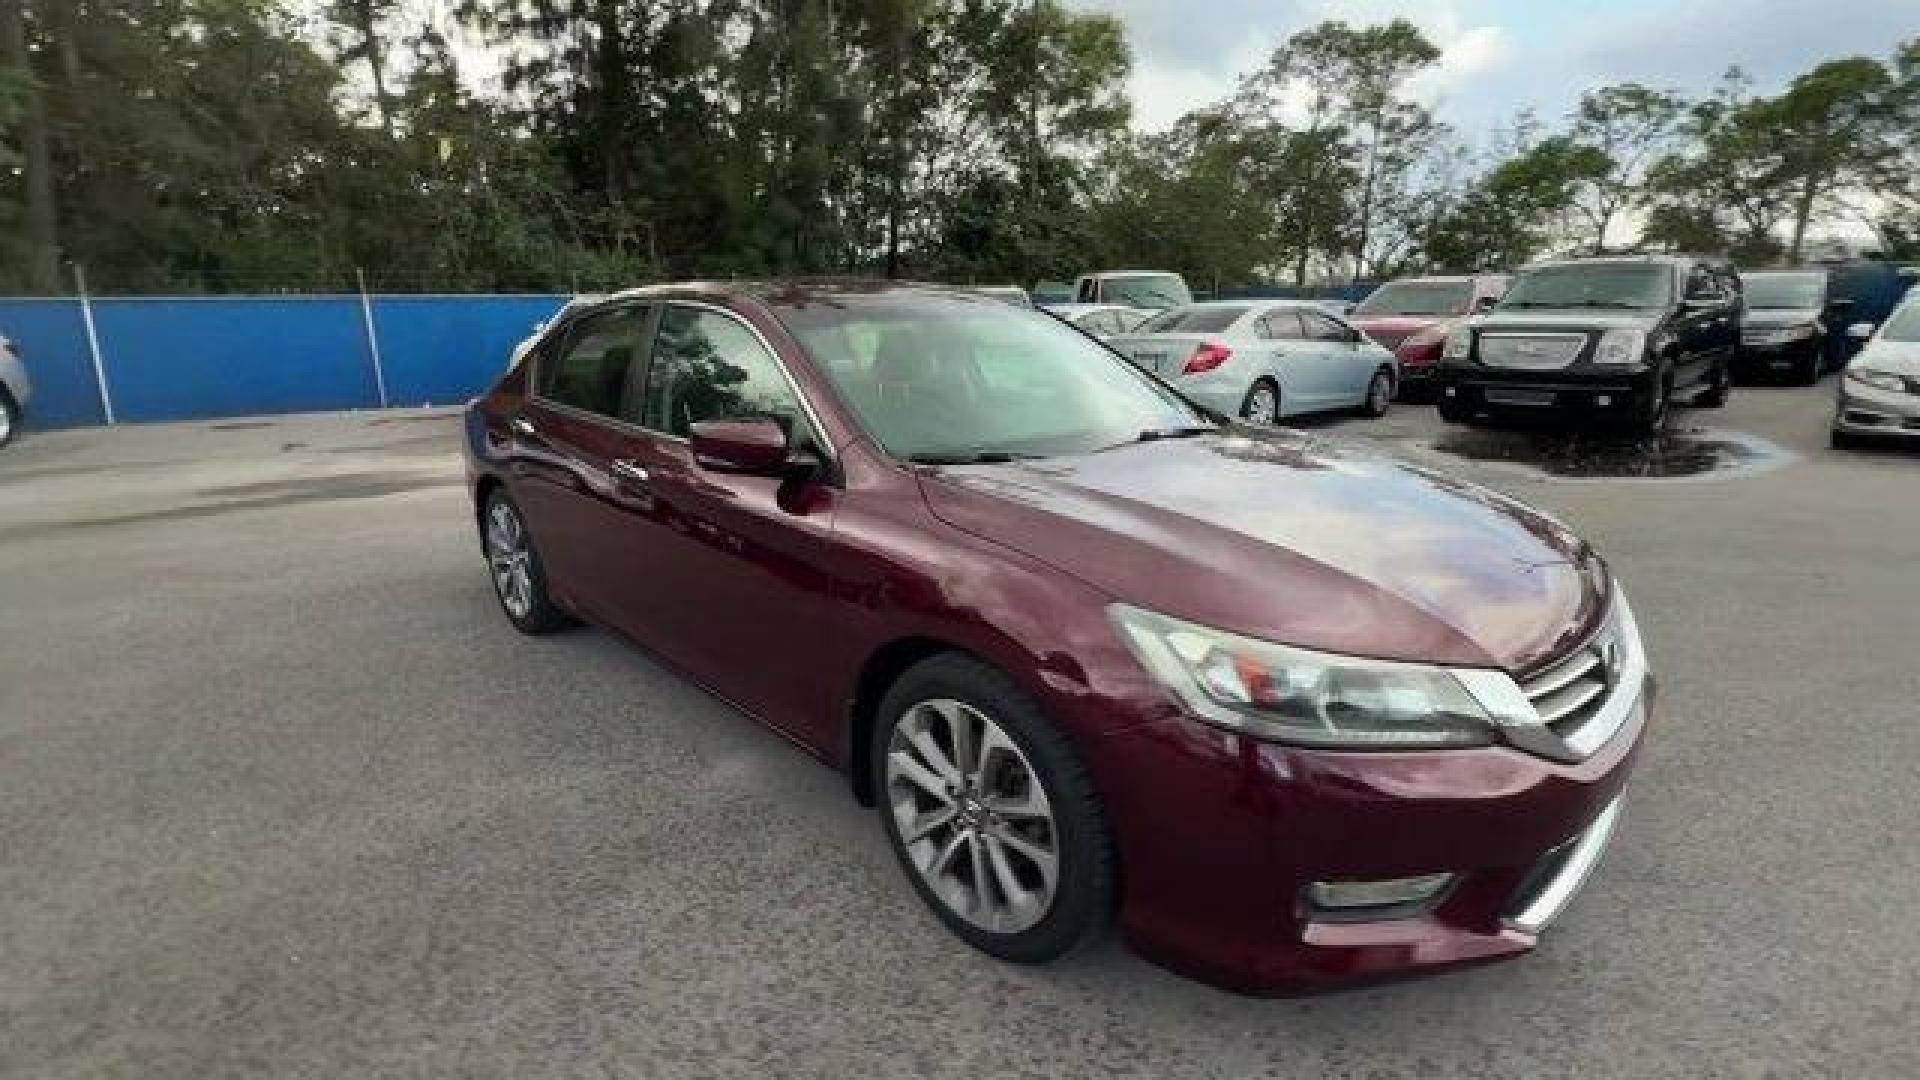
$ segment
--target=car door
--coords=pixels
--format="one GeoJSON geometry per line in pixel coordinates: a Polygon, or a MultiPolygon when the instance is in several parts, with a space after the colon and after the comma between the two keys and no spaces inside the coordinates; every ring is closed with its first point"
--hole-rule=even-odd
{"type": "Polygon", "coordinates": [[[1363,400],[1375,366],[1375,360],[1360,348],[1361,334],[1334,318],[1321,312],[1302,310],[1300,314],[1308,337],[1320,359],[1324,373],[1325,394],[1321,399],[1321,407],[1333,408],[1357,404],[1363,400]]]}
{"type": "Polygon", "coordinates": [[[647,305],[633,303],[596,311],[577,318],[558,341],[535,356],[531,391],[519,413],[510,420],[508,484],[527,521],[552,590],[594,618],[614,620],[620,613],[608,604],[603,573],[612,536],[634,495],[617,475],[618,463],[633,457],[639,433],[623,421],[638,401],[638,382],[652,311],[647,305]]]}
{"type": "Polygon", "coordinates": [[[669,302],[656,321],[637,422],[645,434],[637,456],[646,503],[632,516],[632,540],[615,559],[635,635],[712,689],[811,746],[826,746],[824,687],[810,659],[814,653],[793,644],[823,631],[831,602],[828,554],[839,489],[830,483],[831,463],[802,477],[742,476],[708,470],[694,459],[688,442],[691,426],[701,421],[771,416],[785,425],[794,444],[827,462],[826,439],[782,363],[756,330],[739,315],[715,306],[669,302]]]}
{"type": "Polygon", "coordinates": [[[1297,312],[1290,308],[1275,308],[1256,316],[1251,327],[1270,355],[1271,361],[1267,367],[1278,381],[1280,388],[1280,415],[1286,415],[1313,407],[1314,395],[1314,360],[1297,312]]]}
{"type": "Polygon", "coordinates": [[[1682,300],[1675,315],[1676,333],[1680,346],[1674,361],[1673,382],[1676,387],[1685,387],[1701,380],[1714,360],[1721,352],[1726,331],[1734,325],[1727,308],[1727,301],[1711,268],[1704,263],[1694,263],[1687,270],[1682,289],[1682,300]]]}

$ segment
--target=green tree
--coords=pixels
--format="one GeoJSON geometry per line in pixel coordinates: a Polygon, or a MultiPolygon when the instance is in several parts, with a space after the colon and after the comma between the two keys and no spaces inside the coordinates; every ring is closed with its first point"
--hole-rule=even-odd
{"type": "Polygon", "coordinates": [[[1609,229],[1621,214],[1645,203],[1647,170],[1674,141],[1684,114],[1684,102],[1676,95],[1632,82],[1603,87],[1584,95],[1573,115],[1570,134],[1576,144],[1597,152],[1588,163],[1594,166],[1576,180],[1572,208],[1585,220],[1591,231],[1593,251],[1605,251],[1609,229]]]}

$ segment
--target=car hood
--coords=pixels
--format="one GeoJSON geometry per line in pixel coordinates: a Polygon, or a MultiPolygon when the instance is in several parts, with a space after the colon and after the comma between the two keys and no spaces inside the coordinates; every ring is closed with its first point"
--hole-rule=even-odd
{"type": "Polygon", "coordinates": [[[1457,316],[1393,316],[1357,317],[1350,320],[1351,324],[1381,344],[1396,345],[1414,334],[1457,316]]]}
{"type": "Polygon", "coordinates": [[[1479,330],[1506,330],[1578,328],[1605,329],[1621,328],[1647,330],[1658,322],[1658,313],[1587,308],[1529,309],[1502,311],[1498,309],[1482,317],[1474,324],[1479,330]]]}
{"type": "Polygon", "coordinates": [[[1080,456],[926,471],[921,485],[933,514],[957,528],[994,541],[1083,579],[1117,600],[1247,636],[1338,653],[1523,671],[1555,657],[1588,631],[1603,610],[1607,573],[1587,546],[1552,519],[1475,485],[1396,461],[1358,442],[1235,427],[1217,435],[1146,443],[1080,456]]]}
{"type": "Polygon", "coordinates": [[[1800,325],[1818,322],[1823,312],[1819,308],[1800,309],[1749,309],[1744,313],[1743,324],[1748,328],[1768,328],[1800,325]]]}
{"type": "Polygon", "coordinates": [[[1868,368],[1898,373],[1911,379],[1920,379],[1920,342],[1893,341],[1878,338],[1869,342],[1852,360],[1848,367],[1864,369],[1868,368]]]}

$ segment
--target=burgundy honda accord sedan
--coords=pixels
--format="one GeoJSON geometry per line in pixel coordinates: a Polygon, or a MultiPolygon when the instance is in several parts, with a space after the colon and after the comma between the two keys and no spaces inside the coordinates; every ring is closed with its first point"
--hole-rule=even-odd
{"type": "Polygon", "coordinates": [[[621,293],[568,313],[467,413],[466,442],[479,533],[503,611],[522,632],[543,633],[582,619],[612,628],[848,775],[853,796],[872,804],[913,888],[955,934],[992,955],[1021,963],[1055,959],[1114,919],[1136,950],[1180,972],[1245,992],[1283,992],[1481,962],[1524,952],[1579,888],[1607,845],[1645,720],[1652,680],[1628,600],[1599,556],[1557,522],[1492,492],[1326,437],[1218,424],[1148,375],[1057,321],[972,294],[892,283],[670,285],[621,293]]]}

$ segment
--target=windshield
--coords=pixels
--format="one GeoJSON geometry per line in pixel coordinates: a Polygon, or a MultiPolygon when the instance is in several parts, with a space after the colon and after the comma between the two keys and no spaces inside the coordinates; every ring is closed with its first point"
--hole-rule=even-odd
{"type": "Polygon", "coordinates": [[[1920,302],[1905,304],[1894,312],[1880,331],[1878,336],[1881,340],[1903,342],[1920,342],[1920,302]]]}
{"type": "Polygon", "coordinates": [[[1142,434],[1212,425],[1171,391],[1086,337],[1046,315],[948,297],[892,293],[837,297],[832,302],[782,308],[780,315],[867,430],[891,456],[902,459],[961,461],[993,456],[1034,457],[1086,452],[1139,438],[1142,434]]]}
{"type": "Polygon", "coordinates": [[[1499,305],[1500,309],[1529,308],[1621,308],[1642,309],[1663,307],[1670,299],[1672,273],[1666,265],[1654,263],[1585,263],[1539,267],[1521,273],[1499,305]]]}
{"type": "Polygon", "coordinates": [[[1105,302],[1125,306],[1151,308],[1168,308],[1192,303],[1192,296],[1181,277],[1170,274],[1112,276],[1102,280],[1100,299],[1105,302]]]}
{"type": "Polygon", "coordinates": [[[1825,301],[1826,280],[1823,274],[1752,274],[1742,276],[1747,307],[1751,309],[1809,309],[1822,307],[1825,301]]]}
{"type": "Polygon", "coordinates": [[[1471,294],[1471,282],[1431,282],[1405,281],[1388,283],[1370,294],[1353,312],[1355,318],[1391,316],[1440,316],[1461,313],[1467,309],[1471,294]]]}
{"type": "Polygon", "coordinates": [[[1138,333],[1218,333],[1226,330],[1248,312],[1249,307],[1236,305],[1195,305],[1167,310],[1148,319],[1137,328],[1138,333]]]}

